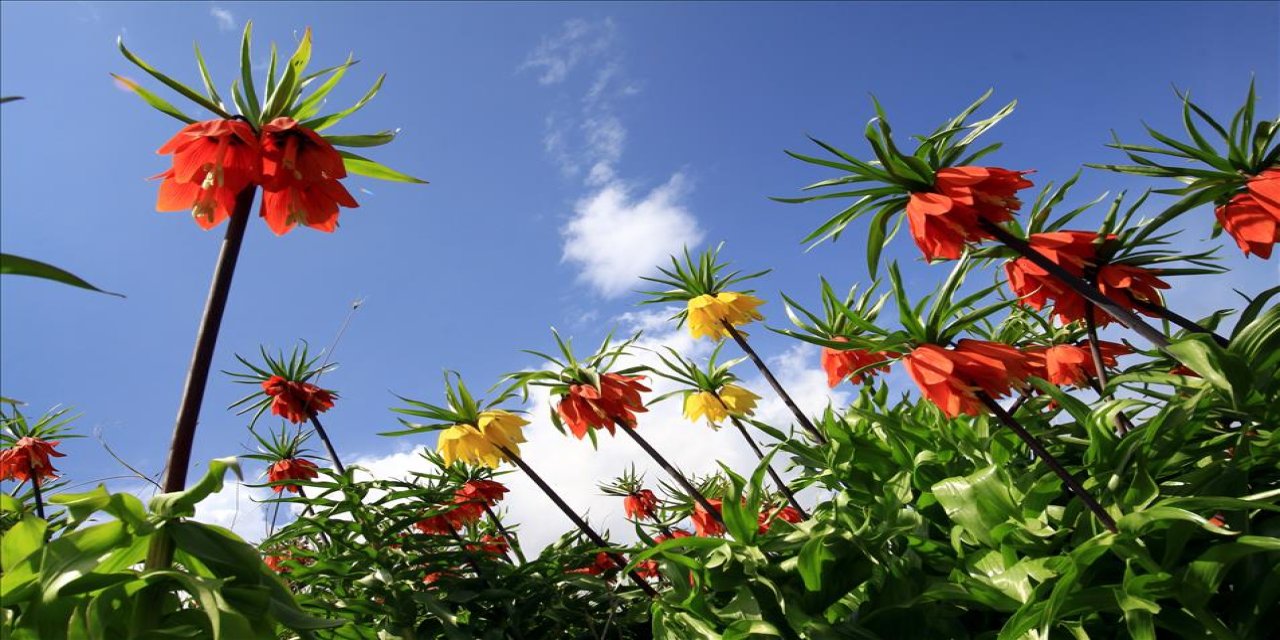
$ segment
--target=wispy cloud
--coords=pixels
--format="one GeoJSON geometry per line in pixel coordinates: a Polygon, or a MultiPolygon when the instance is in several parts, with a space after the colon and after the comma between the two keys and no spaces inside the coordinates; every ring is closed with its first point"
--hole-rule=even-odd
{"type": "Polygon", "coordinates": [[[627,77],[616,46],[617,26],[610,18],[596,22],[577,19],[567,21],[557,35],[546,37],[519,67],[537,71],[539,84],[575,87],[562,89],[572,108],[547,115],[543,143],[546,152],[568,178],[581,179],[586,188],[562,230],[564,260],[580,267],[579,279],[607,298],[621,296],[636,285],[638,277],[646,274],[672,254],[700,242],[704,236],[693,214],[682,201],[690,186],[682,172],[674,173],[666,182],[638,196],[633,182],[619,175],[619,166],[628,142],[628,132],[617,106],[622,99],[639,94],[639,84],[627,77]],[[618,250],[620,240],[626,240],[627,251],[618,250]],[[574,83],[576,75],[585,79],[574,83]]]}
{"type": "Polygon", "coordinates": [[[556,84],[564,81],[575,67],[588,58],[604,52],[612,46],[616,30],[614,22],[609,18],[598,22],[591,22],[581,19],[573,19],[565,22],[560,33],[543,39],[541,43],[526,57],[520,68],[537,70],[539,74],[538,81],[544,85],[556,84]]]}
{"type": "Polygon", "coordinates": [[[210,9],[210,14],[216,21],[219,29],[225,31],[230,31],[235,29],[235,21],[233,13],[229,10],[214,4],[210,9]]]}

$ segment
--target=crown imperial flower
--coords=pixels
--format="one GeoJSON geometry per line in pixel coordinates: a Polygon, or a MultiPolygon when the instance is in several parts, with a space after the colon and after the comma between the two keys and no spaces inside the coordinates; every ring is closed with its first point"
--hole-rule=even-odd
{"type": "Polygon", "coordinates": [[[940,408],[946,416],[953,418],[962,414],[976,416],[984,412],[985,408],[975,393],[982,391],[994,398],[1006,396],[1031,373],[1026,356],[1012,347],[998,343],[963,338],[951,349],[931,344],[921,345],[905,356],[903,360],[908,374],[921,390],[923,396],[940,408]]]}
{"type": "Polygon", "coordinates": [[[753,321],[762,320],[763,316],[755,309],[763,304],[763,300],[751,295],[729,291],[723,291],[714,295],[704,294],[689,299],[687,303],[687,320],[691,334],[696,339],[703,337],[719,340],[729,336],[725,323],[734,326],[744,325],[753,321]]]}
{"type": "Polygon", "coordinates": [[[20,482],[31,480],[42,482],[47,479],[56,478],[56,470],[50,461],[50,457],[64,457],[66,455],[55,450],[61,441],[48,442],[39,438],[25,436],[20,438],[10,447],[0,453],[0,480],[16,480],[20,482]]]}
{"type": "Polygon", "coordinates": [[[999,168],[963,166],[938,169],[932,191],[912,192],[906,208],[909,225],[914,239],[927,260],[959,258],[968,243],[992,238],[978,224],[980,220],[995,224],[1012,221],[1012,213],[1020,208],[1021,204],[1015,193],[1033,185],[1022,177],[1027,171],[1015,171],[999,168]]]}
{"type": "MultiPolygon", "coordinates": [[[[291,480],[308,480],[318,476],[317,466],[309,460],[302,458],[286,458],[276,462],[268,468],[267,475],[269,482],[274,483],[291,480]]],[[[278,484],[272,487],[275,493],[286,491],[293,493],[299,493],[301,489],[300,485],[294,484],[278,484]]]]}

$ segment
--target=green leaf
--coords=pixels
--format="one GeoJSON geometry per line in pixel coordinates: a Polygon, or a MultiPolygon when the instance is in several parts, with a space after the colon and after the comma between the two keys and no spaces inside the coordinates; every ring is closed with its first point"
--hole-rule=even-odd
{"type": "Polygon", "coordinates": [[[118,37],[117,42],[119,50],[128,60],[180,94],[224,119],[231,119],[232,115],[194,90],[162,73],[138,57],[126,48],[122,37],[118,37]]]}
{"type": "Polygon", "coordinates": [[[382,180],[420,184],[428,184],[428,182],[389,168],[374,161],[346,151],[339,151],[340,155],[344,158],[344,166],[350,173],[382,180]]]}
{"type": "Polygon", "coordinates": [[[208,496],[221,491],[227,470],[232,470],[238,478],[242,478],[241,470],[235,457],[226,457],[210,461],[207,473],[199,482],[184,491],[159,494],[152,499],[148,509],[154,514],[165,519],[194,516],[196,504],[208,496]]]}
{"type": "Polygon", "coordinates": [[[112,73],[111,75],[119,85],[134,93],[152,107],[176,119],[188,124],[196,122],[194,118],[190,117],[173,105],[141,86],[131,79],[112,73]]]}
{"type": "Polygon", "coordinates": [[[252,21],[247,21],[243,33],[240,54],[240,74],[245,96],[245,106],[247,110],[243,115],[256,122],[260,122],[261,111],[259,99],[256,92],[252,75],[251,45],[252,21]]]}
{"type": "Polygon", "coordinates": [[[352,106],[342,111],[302,122],[301,126],[311,129],[315,131],[320,131],[337,123],[361,108],[371,100],[376,95],[385,79],[385,74],[381,74],[377,79],[374,84],[358,102],[352,106]]]}
{"type": "Polygon", "coordinates": [[[400,131],[398,130],[386,130],[374,134],[356,135],[349,135],[341,136],[337,135],[325,136],[325,140],[336,146],[357,147],[372,147],[384,145],[393,141],[400,131]]]}
{"type": "Polygon", "coordinates": [[[86,281],[71,273],[49,264],[10,254],[0,254],[0,274],[21,275],[45,279],[93,291],[123,298],[122,294],[105,291],[93,286],[86,281]]]}

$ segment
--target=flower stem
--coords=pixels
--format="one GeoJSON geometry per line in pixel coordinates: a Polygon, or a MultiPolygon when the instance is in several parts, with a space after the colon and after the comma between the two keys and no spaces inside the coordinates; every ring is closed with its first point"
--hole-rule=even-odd
{"type": "Polygon", "coordinates": [[[637,442],[644,451],[670,476],[675,479],[685,492],[691,497],[708,513],[719,523],[723,525],[724,521],[720,513],[696,487],[643,437],[639,435],[637,429],[629,426],[621,420],[615,420],[615,424],[637,442]]]}
{"type": "MultiPolygon", "coordinates": [[[[808,519],[808,515],[798,502],[792,491],[770,464],[766,469],[776,486],[784,495],[791,506],[798,511],[803,519],[808,519]]],[[[737,416],[730,415],[730,419],[760,460],[764,460],[764,454],[737,416]]]]}
{"type": "Polygon", "coordinates": [[[1062,480],[1069,490],[1084,502],[1086,506],[1109,531],[1115,534],[1118,530],[1115,521],[1111,516],[1075,479],[1047,449],[1014,418],[1007,412],[990,396],[979,390],[976,395],[997,418],[1004,425],[1013,431],[1032,451],[1042,461],[1062,480]]]}
{"type": "Polygon", "coordinates": [[[42,494],[40,487],[40,479],[33,468],[31,478],[36,514],[42,520],[46,519],[42,494]]]}
{"type": "MultiPolygon", "coordinates": [[[[1108,380],[1097,332],[1093,311],[1094,307],[1093,303],[1086,303],[1085,323],[1090,347],[1091,358],[1095,368],[1097,378],[1096,383],[1096,390],[1100,397],[1107,397],[1111,394],[1106,393],[1106,388],[1108,384],[1108,380]]],[[[1118,412],[1115,417],[1115,424],[1122,436],[1128,433],[1133,429],[1133,424],[1123,412],[1118,412]]]]}
{"type": "Polygon", "coordinates": [[[345,475],[345,468],[342,463],[325,430],[313,411],[309,417],[310,421],[327,450],[329,457],[339,474],[345,475]]]}
{"type": "MultiPolygon", "coordinates": [[[[520,456],[505,446],[498,446],[499,450],[528,476],[575,525],[593,544],[602,549],[607,549],[610,545],[561,498],[520,456]]],[[[631,570],[628,575],[635,584],[650,597],[657,597],[658,593],[640,576],[631,570]]],[[[617,552],[607,552],[619,567],[625,567],[627,563],[626,558],[617,552]]]]}
{"type": "Polygon", "coordinates": [[[1162,305],[1142,300],[1135,299],[1135,303],[1140,307],[1151,312],[1189,332],[1209,335],[1220,346],[1225,347],[1229,345],[1228,339],[1186,317],[1179,314],[1162,305]]]}
{"type": "Polygon", "coordinates": [[[523,553],[517,538],[505,527],[498,516],[488,504],[484,504],[484,509],[491,522],[499,532],[510,545],[521,564],[527,563],[527,560],[523,553]]]}
{"type": "Polygon", "coordinates": [[[1131,311],[1120,306],[1082,278],[1073,275],[1047,257],[1035,250],[1025,241],[1015,236],[996,224],[980,219],[979,226],[985,231],[992,234],[998,241],[1045,270],[1060,281],[1113,317],[1117,322],[1134,331],[1162,350],[1166,349],[1170,343],[1169,339],[1162,333],[1144,321],[1131,311]]]}
{"type": "MultiPolygon", "coordinates": [[[[255,194],[255,187],[249,187],[237,194],[235,208],[230,218],[213,274],[204,312],[200,323],[171,442],[163,485],[165,493],[181,491],[185,488],[196,428],[219,331],[255,194]]],[[[146,563],[146,569],[164,569],[171,564],[173,553],[172,540],[165,534],[153,536],[146,563]]]]}
{"type": "Polygon", "coordinates": [[[780,397],[796,418],[801,426],[820,444],[826,444],[827,440],[798,407],[767,366],[742,335],[732,324],[726,321],[721,322],[729,334],[753,362],[779,397],[780,397]]]}

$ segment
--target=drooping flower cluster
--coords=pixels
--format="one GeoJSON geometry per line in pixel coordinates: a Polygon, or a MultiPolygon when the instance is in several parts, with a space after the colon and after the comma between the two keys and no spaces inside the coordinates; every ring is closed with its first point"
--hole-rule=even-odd
{"type": "MultiPolygon", "coordinates": [[[[1079,344],[1064,344],[1038,349],[1030,349],[1025,352],[1033,375],[1039,376],[1058,386],[1086,386],[1090,380],[1098,378],[1098,373],[1091,354],[1089,341],[1079,344]]],[[[1118,364],[1117,357],[1132,352],[1129,348],[1122,344],[1108,341],[1098,341],[1098,347],[1104,367],[1114,367],[1118,364]]]]}
{"type": "Polygon", "coordinates": [[[584,438],[590,429],[605,429],[613,435],[616,423],[621,423],[630,428],[635,428],[637,421],[635,413],[646,411],[639,393],[651,391],[641,383],[643,376],[631,376],[614,373],[605,373],[599,377],[599,387],[589,384],[573,384],[561,398],[557,408],[558,415],[578,439],[584,438]]]}
{"type": "Polygon", "coordinates": [[[436,446],[446,465],[451,465],[456,461],[496,468],[504,461],[509,461],[507,451],[518,456],[520,443],[526,442],[522,430],[528,421],[510,412],[499,410],[479,412],[477,424],[456,424],[441,432],[436,446]]]}
{"type": "Polygon", "coordinates": [[[38,483],[56,477],[57,470],[52,465],[49,457],[64,457],[66,455],[55,450],[61,441],[48,442],[39,438],[25,436],[20,438],[9,448],[0,452],[0,480],[16,480],[21,483],[31,479],[38,483]]]}
{"type": "Polygon", "coordinates": [[[278,375],[274,375],[261,383],[264,393],[272,399],[271,412],[297,425],[308,420],[313,416],[326,411],[334,406],[334,393],[307,382],[288,380],[278,375]]]}
{"type": "Polygon", "coordinates": [[[648,489],[639,489],[624,497],[623,504],[626,517],[635,520],[651,519],[655,517],[658,504],[658,500],[654,492],[648,489]]]}
{"type": "Polygon", "coordinates": [[[336,228],[340,207],[355,208],[359,205],[340,182],[347,174],[342,157],[332,145],[317,133],[300,125],[290,117],[282,116],[264,124],[260,133],[244,120],[213,120],[193,123],[185,127],[158,150],[161,155],[173,155],[173,167],[154,177],[162,180],[157,199],[157,211],[192,211],[194,219],[202,228],[210,229],[234,213],[237,199],[248,188],[257,185],[263,188],[261,215],[276,235],[283,235],[299,223],[329,233],[336,228]]]}
{"type": "Polygon", "coordinates": [[[1244,190],[1232,196],[1228,202],[1217,207],[1214,212],[1220,225],[1236,242],[1239,247],[1246,255],[1252,254],[1269,260],[1275,243],[1280,241],[1280,168],[1272,168],[1263,171],[1246,182],[1244,190]]]}
{"type": "Polygon", "coordinates": [[[695,503],[691,517],[695,530],[695,534],[700,537],[712,537],[724,535],[726,529],[721,520],[716,517],[722,512],[722,499],[708,499],[707,502],[712,506],[716,513],[714,515],[703,507],[701,503],[695,503]]]}
{"type": "Polygon", "coordinates": [[[573,574],[578,574],[598,576],[620,568],[620,565],[606,552],[601,551],[595,555],[592,563],[586,566],[567,570],[564,573],[573,574]]]}
{"type": "Polygon", "coordinates": [[[953,418],[962,414],[975,416],[985,412],[984,405],[976,394],[980,391],[993,398],[1005,397],[1032,373],[1026,356],[1015,348],[999,343],[961,338],[951,349],[927,343],[916,348],[903,359],[908,374],[921,390],[923,396],[940,408],[946,416],[953,418]]]}
{"type": "Polygon", "coordinates": [[[1033,185],[1022,176],[1028,172],[989,167],[963,166],[939,169],[936,173],[932,191],[912,193],[905,209],[913,238],[927,260],[960,258],[967,244],[991,238],[980,226],[979,221],[997,224],[1009,221],[1021,205],[1015,192],[1033,185]]]}
{"type": "MultiPolygon", "coordinates": [[[[861,384],[872,378],[877,372],[889,372],[889,361],[898,354],[871,351],[863,349],[836,349],[824,346],[821,351],[820,361],[823,369],[827,375],[829,387],[834,388],[846,379],[855,384],[861,384]]],[[[841,342],[849,342],[842,336],[835,336],[832,341],[841,342]]]]}
{"type": "Polygon", "coordinates": [[[708,337],[714,340],[720,340],[730,335],[726,325],[741,326],[764,318],[756,309],[764,303],[761,299],[751,295],[729,291],[723,291],[714,295],[704,294],[689,299],[687,303],[687,322],[693,339],[708,337]]]}
{"type": "MultiPolygon", "coordinates": [[[[1030,235],[1027,240],[1029,246],[1074,276],[1084,278],[1091,274],[1100,292],[1118,305],[1135,312],[1154,315],[1139,303],[1160,304],[1161,298],[1158,289],[1169,288],[1153,271],[1140,266],[1124,264],[1098,264],[1099,234],[1088,231],[1060,231],[1030,235]]],[[[1084,320],[1090,303],[1074,289],[1025,257],[1020,257],[1005,264],[1008,285],[1026,306],[1039,311],[1052,302],[1054,314],[1062,323],[1084,320]]],[[[1109,315],[1095,310],[1092,319],[1099,326],[1105,326],[1113,320],[1109,315]]]]}
{"type": "Polygon", "coordinates": [[[726,384],[717,391],[690,391],[686,396],[684,406],[684,416],[693,423],[704,417],[712,424],[717,424],[731,417],[752,416],[760,397],[745,388],[731,384],[726,384]]]}
{"type": "MultiPolygon", "coordinates": [[[[297,457],[292,457],[278,460],[268,468],[267,473],[268,481],[274,483],[291,480],[300,481],[309,480],[318,476],[317,466],[308,459],[297,457]]],[[[272,487],[275,494],[286,490],[291,493],[299,493],[302,486],[295,484],[278,484],[272,487]]]]}

